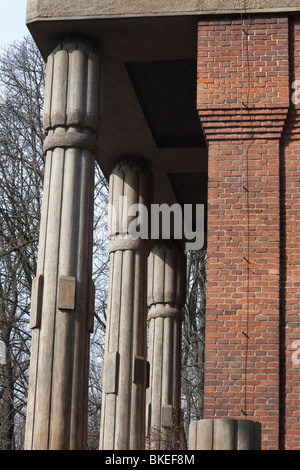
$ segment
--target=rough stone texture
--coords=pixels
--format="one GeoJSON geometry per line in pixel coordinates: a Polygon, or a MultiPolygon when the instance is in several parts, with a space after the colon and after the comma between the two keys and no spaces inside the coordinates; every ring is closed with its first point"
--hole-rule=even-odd
{"type": "Polygon", "coordinates": [[[97,83],[99,79],[98,67],[90,67],[91,56],[94,66],[97,61],[94,48],[90,44],[69,39],[61,43],[48,59],[45,98],[45,112],[44,116],[45,132],[53,134],[52,147],[46,151],[46,161],[37,271],[33,287],[31,320],[32,338],[25,446],[29,450],[72,450],[85,449],[87,445],[87,428],[89,335],[92,328],[92,319],[94,315],[92,269],[94,167],[95,157],[89,149],[76,146],[77,139],[70,139],[65,147],[56,139],[53,126],[65,131],[69,119],[76,129],[75,134],[85,132],[85,126],[89,125],[89,132],[94,133],[87,109],[77,108],[78,100],[89,102],[94,98],[94,89],[86,87],[86,83],[97,83]],[[83,112],[73,113],[75,107],[83,112]]]}
{"type": "Polygon", "coordinates": [[[261,425],[256,422],[248,420],[220,419],[205,419],[200,421],[195,421],[190,424],[189,435],[189,450],[244,450],[261,450],[261,425]]]}
{"type": "Polygon", "coordinates": [[[76,278],[73,276],[62,276],[59,278],[58,293],[58,308],[65,310],[74,310],[75,308],[76,285],[76,278]]]}
{"type": "Polygon", "coordinates": [[[179,440],[181,413],[180,408],[181,386],[181,339],[182,309],[185,300],[186,278],[186,261],[184,253],[174,242],[162,240],[154,244],[148,259],[148,289],[147,293],[149,310],[148,314],[149,326],[149,345],[148,358],[150,366],[150,374],[149,387],[147,391],[147,407],[146,426],[147,448],[156,450],[163,449],[172,449],[179,448],[179,440]]]}
{"type": "Polygon", "coordinates": [[[128,233],[128,229],[131,219],[128,215],[127,209],[133,204],[141,203],[148,208],[151,201],[151,174],[145,165],[133,159],[123,159],[115,168],[110,178],[110,186],[109,201],[116,212],[116,224],[112,223],[112,211],[109,217],[109,233],[111,238],[110,251],[110,270],[105,353],[102,371],[103,389],[101,419],[100,450],[140,450],[145,448],[145,404],[147,380],[146,341],[146,330],[147,308],[145,295],[147,284],[147,273],[146,268],[149,251],[149,241],[131,238],[128,233]]]}
{"type": "Polygon", "coordinates": [[[125,0],[121,1],[109,0],[89,0],[77,2],[79,0],[67,0],[63,2],[59,0],[28,0],[27,17],[28,22],[39,19],[89,17],[112,17],[141,16],[164,15],[175,15],[219,13],[236,13],[241,11],[248,12],[280,11],[289,10],[300,10],[299,0],[282,0],[279,6],[278,0],[249,0],[246,2],[238,0],[153,0],[146,1],[134,0],[125,0]]]}

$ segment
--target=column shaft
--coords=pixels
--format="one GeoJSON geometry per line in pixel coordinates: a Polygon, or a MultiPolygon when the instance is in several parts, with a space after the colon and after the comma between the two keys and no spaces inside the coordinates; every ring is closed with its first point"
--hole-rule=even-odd
{"type": "Polygon", "coordinates": [[[261,424],[257,422],[245,419],[236,420],[226,418],[228,419],[206,419],[191,422],[189,432],[189,450],[205,451],[210,450],[261,450],[261,424]]]}
{"type": "Polygon", "coordinates": [[[128,227],[131,219],[128,215],[128,210],[132,204],[142,204],[148,208],[150,203],[151,193],[151,175],[145,167],[133,160],[122,160],[117,166],[110,178],[110,198],[111,208],[117,216],[116,225],[110,224],[110,275],[105,355],[102,373],[103,388],[101,422],[100,449],[131,450],[144,449],[146,374],[146,331],[147,309],[145,296],[147,277],[146,263],[149,251],[149,242],[138,238],[134,238],[128,234],[128,227]]]}
{"type": "Polygon", "coordinates": [[[93,207],[95,130],[98,118],[89,109],[88,102],[97,101],[97,90],[95,86],[87,86],[90,82],[98,83],[99,60],[92,46],[85,42],[69,39],[62,42],[48,59],[46,83],[44,123],[46,134],[44,148],[46,155],[43,202],[41,221],[37,273],[33,283],[31,312],[32,344],[25,443],[25,449],[86,449],[87,439],[87,411],[89,335],[92,330],[94,289],[92,279],[93,207]]]}
{"type": "Polygon", "coordinates": [[[185,256],[182,250],[172,243],[164,241],[156,243],[151,251],[148,262],[148,266],[149,348],[148,354],[150,365],[150,386],[147,392],[147,448],[152,449],[174,449],[179,448],[181,381],[181,338],[182,308],[184,304],[186,275],[185,274],[185,256]]]}

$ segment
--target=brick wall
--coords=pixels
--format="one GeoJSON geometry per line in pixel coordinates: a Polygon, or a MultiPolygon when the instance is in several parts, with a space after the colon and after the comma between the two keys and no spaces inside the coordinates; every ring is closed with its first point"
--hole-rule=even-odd
{"type": "Polygon", "coordinates": [[[209,108],[223,110],[240,109],[241,105],[253,108],[273,107],[278,108],[288,106],[289,101],[288,76],[288,18],[284,16],[275,18],[253,17],[245,19],[235,19],[207,21],[198,21],[198,83],[197,102],[199,110],[205,110],[209,108]]]}
{"type": "Polygon", "coordinates": [[[262,422],[263,449],[300,448],[299,415],[299,366],[295,367],[291,359],[297,336],[300,342],[299,317],[299,257],[300,241],[299,228],[300,178],[299,174],[300,152],[297,127],[298,109],[289,110],[291,70],[295,70],[289,55],[291,32],[295,30],[294,49],[299,48],[300,30],[298,21],[282,15],[198,21],[198,84],[197,103],[199,115],[207,140],[209,152],[207,307],[205,392],[205,418],[218,417],[247,418],[262,422]]]}
{"type": "Polygon", "coordinates": [[[278,431],[279,409],[279,146],[278,142],[254,140],[250,141],[228,141],[210,145],[209,162],[208,250],[207,321],[206,339],[205,408],[206,417],[245,417],[258,419],[264,426],[264,435],[268,434],[268,448],[276,448],[278,431]]]}
{"type": "Polygon", "coordinates": [[[300,218],[300,82],[293,88],[294,80],[300,80],[300,17],[292,17],[290,21],[290,88],[293,93],[288,117],[281,144],[281,269],[281,288],[280,292],[281,304],[281,360],[282,372],[281,395],[281,431],[282,441],[286,449],[300,449],[300,317],[300,218]]]}

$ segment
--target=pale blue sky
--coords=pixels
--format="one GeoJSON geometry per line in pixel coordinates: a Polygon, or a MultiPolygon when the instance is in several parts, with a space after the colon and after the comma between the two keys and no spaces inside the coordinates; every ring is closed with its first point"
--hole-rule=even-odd
{"type": "Polygon", "coordinates": [[[29,33],[26,24],[26,10],[27,0],[0,0],[0,47],[10,44],[17,40],[20,40],[29,33]]]}

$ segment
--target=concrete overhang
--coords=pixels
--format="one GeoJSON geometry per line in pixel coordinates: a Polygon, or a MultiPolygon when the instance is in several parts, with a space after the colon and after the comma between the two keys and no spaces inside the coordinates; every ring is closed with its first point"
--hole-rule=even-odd
{"type": "Polygon", "coordinates": [[[209,14],[225,14],[240,13],[241,9],[245,13],[279,12],[300,10],[299,0],[281,0],[280,6],[278,0],[165,0],[63,0],[28,0],[27,19],[29,21],[53,19],[69,19],[127,17],[150,16],[198,15],[209,14]]]}

